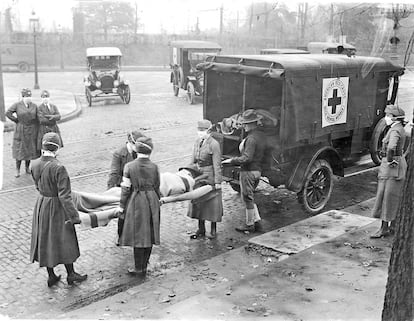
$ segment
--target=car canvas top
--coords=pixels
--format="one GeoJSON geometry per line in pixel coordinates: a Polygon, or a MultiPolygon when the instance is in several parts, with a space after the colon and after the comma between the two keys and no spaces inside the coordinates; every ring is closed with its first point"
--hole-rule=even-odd
{"type": "Polygon", "coordinates": [[[92,47],[86,49],[86,55],[87,57],[100,56],[122,56],[122,54],[119,48],[115,47],[92,47]]]}

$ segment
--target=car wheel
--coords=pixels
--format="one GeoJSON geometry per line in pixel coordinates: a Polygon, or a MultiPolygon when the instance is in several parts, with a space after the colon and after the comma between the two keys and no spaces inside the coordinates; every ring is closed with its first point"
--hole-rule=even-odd
{"type": "Polygon", "coordinates": [[[331,197],[333,186],[333,172],[329,163],[323,159],[317,159],[312,165],[306,177],[302,190],[298,194],[298,199],[306,211],[307,212],[313,215],[321,211],[326,205],[331,197]]]}
{"type": "Polygon", "coordinates": [[[188,82],[187,87],[187,100],[189,104],[194,104],[195,100],[195,91],[194,84],[192,82],[188,82]]]}
{"type": "Polygon", "coordinates": [[[17,65],[19,72],[24,73],[29,71],[30,67],[28,63],[24,62],[21,62],[17,65]]]}
{"type": "Polygon", "coordinates": [[[178,96],[179,92],[179,89],[178,80],[175,75],[176,74],[172,74],[172,78],[173,88],[174,96],[178,96]]]}
{"type": "Polygon", "coordinates": [[[380,153],[382,146],[382,141],[389,128],[386,124],[385,122],[385,118],[381,118],[376,125],[372,134],[370,143],[369,148],[371,156],[371,158],[374,163],[374,164],[379,165],[381,162],[382,157],[381,157],[380,153]]]}
{"type": "Polygon", "coordinates": [[[129,86],[125,86],[124,90],[123,91],[123,101],[126,103],[124,104],[129,104],[131,99],[130,89],[129,86]]]}
{"type": "Polygon", "coordinates": [[[91,107],[92,105],[92,96],[89,89],[87,88],[85,88],[85,93],[86,99],[88,103],[88,106],[91,107]]]}

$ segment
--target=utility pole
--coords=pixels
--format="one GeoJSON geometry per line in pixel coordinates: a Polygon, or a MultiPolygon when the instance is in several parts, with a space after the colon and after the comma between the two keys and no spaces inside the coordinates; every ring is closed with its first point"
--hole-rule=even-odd
{"type": "Polygon", "coordinates": [[[239,29],[239,12],[237,9],[236,24],[236,33],[238,33],[239,29]]]}
{"type": "Polygon", "coordinates": [[[250,35],[252,30],[253,16],[254,4],[252,1],[251,6],[250,16],[249,23],[249,33],[250,35]]]}
{"type": "Polygon", "coordinates": [[[136,0],[135,3],[135,15],[134,32],[134,42],[137,43],[137,39],[138,25],[138,6],[136,0]]]}
{"type": "Polygon", "coordinates": [[[220,8],[220,36],[222,36],[223,30],[223,3],[220,8]]]}
{"type": "Polygon", "coordinates": [[[334,8],[332,2],[331,4],[330,21],[330,35],[332,39],[331,39],[333,42],[334,38],[334,8]]]}
{"type": "Polygon", "coordinates": [[[267,4],[267,2],[264,3],[265,19],[264,23],[265,31],[265,37],[267,37],[268,29],[268,20],[269,14],[267,4]]]}

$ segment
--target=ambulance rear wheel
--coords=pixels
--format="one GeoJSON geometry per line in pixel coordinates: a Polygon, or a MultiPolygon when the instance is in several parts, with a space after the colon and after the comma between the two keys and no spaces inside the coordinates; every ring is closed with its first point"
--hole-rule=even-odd
{"type": "Polygon", "coordinates": [[[329,162],[323,159],[317,159],[312,165],[306,177],[302,190],[297,194],[299,202],[300,202],[307,213],[314,215],[319,213],[327,204],[331,196],[333,188],[333,172],[329,162]]]}

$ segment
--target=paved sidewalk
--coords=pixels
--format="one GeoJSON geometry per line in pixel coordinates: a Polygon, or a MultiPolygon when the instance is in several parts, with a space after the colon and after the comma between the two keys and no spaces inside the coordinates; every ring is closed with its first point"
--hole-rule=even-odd
{"type": "MultiPolygon", "coordinates": [[[[251,239],[250,245],[226,253],[132,288],[124,292],[82,308],[59,315],[53,318],[112,319],[123,319],[214,320],[235,320],[246,319],[251,320],[266,317],[272,320],[379,320],[381,315],[392,239],[388,238],[376,240],[369,239],[369,235],[377,229],[379,222],[368,217],[374,198],[341,211],[331,211],[262,235],[251,239]],[[288,242],[292,244],[301,244],[301,248],[286,250],[288,242]],[[273,243],[272,248],[259,246],[262,241],[273,243]],[[282,240],[277,240],[275,233],[283,234],[282,240]],[[336,227],[334,221],[340,223],[336,227]],[[306,227],[309,232],[304,234],[306,227]]],[[[43,318],[48,316],[40,311],[34,317],[43,318]]]]}
{"type": "MultiPolygon", "coordinates": [[[[81,112],[81,108],[80,104],[76,101],[75,96],[73,93],[65,91],[54,89],[49,90],[51,97],[51,102],[57,106],[62,117],[59,123],[65,122],[78,116],[81,112]]],[[[12,104],[20,100],[20,92],[21,88],[4,87],[5,107],[6,111],[12,104]]],[[[35,104],[40,105],[41,103],[41,97],[40,99],[41,90],[32,89],[32,100],[35,104]]],[[[6,132],[14,130],[14,123],[7,119],[4,125],[4,131],[6,132]]]]}

